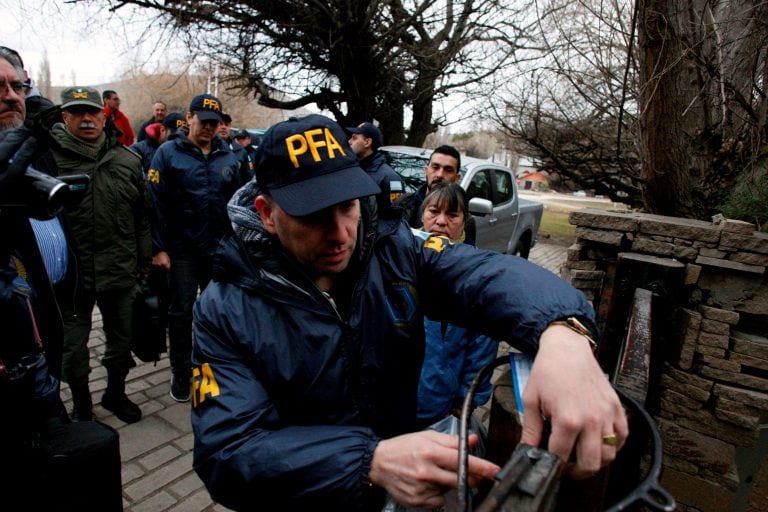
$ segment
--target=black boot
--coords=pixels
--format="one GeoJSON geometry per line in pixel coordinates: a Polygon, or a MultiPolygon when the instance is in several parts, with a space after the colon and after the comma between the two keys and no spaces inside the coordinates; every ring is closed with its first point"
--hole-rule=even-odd
{"type": "Polygon", "coordinates": [[[72,421],[90,421],[93,419],[92,408],[92,400],[88,384],[81,384],[71,385],[70,388],[73,400],[73,408],[70,416],[71,416],[72,421]]]}
{"type": "Polygon", "coordinates": [[[108,370],[108,378],[107,387],[102,397],[101,404],[104,408],[114,413],[117,418],[127,423],[134,423],[140,420],[142,416],[141,410],[138,406],[128,399],[125,393],[125,379],[127,375],[127,371],[118,371],[108,370]]]}

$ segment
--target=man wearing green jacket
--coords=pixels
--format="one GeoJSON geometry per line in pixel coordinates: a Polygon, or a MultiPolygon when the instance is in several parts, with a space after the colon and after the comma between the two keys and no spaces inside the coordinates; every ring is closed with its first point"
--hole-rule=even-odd
{"type": "Polygon", "coordinates": [[[97,90],[87,87],[71,87],[63,90],[61,107],[63,123],[55,123],[51,129],[51,151],[44,159],[51,172],[58,175],[85,174],[90,176],[89,190],[81,202],[64,210],[64,221],[71,235],[74,257],[70,261],[70,277],[75,280],[73,290],[69,297],[62,297],[62,311],[64,319],[63,379],[70,384],[74,402],[73,417],[80,420],[92,419],[92,402],[88,385],[89,361],[88,343],[93,308],[97,303],[101,312],[106,336],[106,347],[102,361],[108,373],[108,383],[100,404],[128,424],[141,419],[141,409],[125,395],[125,382],[129,369],[135,365],[130,348],[132,314],[137,273],[148,270],[151,256],[151,243],[149,217],[151,205],[142,174],[140,158],[121,144],[115,129],[105,118],[101,96],[97,90]]]}

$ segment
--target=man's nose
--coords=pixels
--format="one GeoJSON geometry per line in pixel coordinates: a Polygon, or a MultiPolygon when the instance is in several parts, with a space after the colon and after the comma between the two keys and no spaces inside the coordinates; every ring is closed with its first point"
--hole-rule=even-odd
{"type": "Polygon", "coordinates": [[[326,234],[329,240],[342,244],[348,240],[349,236],[344,219],[341,213],[333,209],[329,214],[326,224],[326,234]]]}

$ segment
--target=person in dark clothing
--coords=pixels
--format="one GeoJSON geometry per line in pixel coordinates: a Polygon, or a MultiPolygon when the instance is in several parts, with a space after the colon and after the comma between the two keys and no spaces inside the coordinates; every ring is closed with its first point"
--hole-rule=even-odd
{"type": "MultiPolygon", "coordinates": [[[[466,395],[475,376],[484,367],[495,359],[498,348],[496,342],[489,337],[444,321],[436,321],[426,318],[424,322],[426,346],[418,391],[418,405],[417,412],[422,428],[430,425],[453,413],[458,418],[466,395]]],[[[456,242],[465,242],[466,221],[470,216],[465,192],[458,183],[440,182],[434,185],[422,204],[422,218],[425,224],[418,230],[414,228],[414,233],[426,240],[431,235],[444,236],[456,242]]],[[[475,408],[486,402],[492,393],[491,376],[487,375],[485,379],[477,385],[474,401],[475,408]]]]}
{"type": "Polygon", "coordinates": [[[243,148],[247,156],[248,161],[247,176],[242,176],[240,180],[244,183],[253,178],[254,172],[255,153],[256,149],[251,144],[252,138],[248,130],[243,129],[234,134],[234,141],[243,148]]]}
{"type": "Polygon", "coordinates": [[[162,123],[153,123],[144,127],[146,137],[142,140],[133,144],[128,148],[141,157],[142,169],[145,179],[155,152],[160,145],[165,141],[163,127],[162,123]]]}
{"type": "Polygon", "coordinates": [[[360,165],[378,185],[381,191],[376,197],[378,212],[388,208],[404,193],[404,186],[400,177],[386,161],[385,156],[378,150],[382,145],[382,135],[378,127],[369,122],[365,122],[354,128],[347,129],[351,136],[348,142],[351,148],[356,155],[360,165]]]}
{"type": "Polygon", "coordinates": [[[190,396],[192,328],[192,308],[199,290],[204,290],[210,278],[213,264],[212,257],[220,239],[232,231],[226,212],[226,204],[240,184],[241,162],[222,138],[216,135],[221,119],[222,106],[218,98],[208,94],[200,94],[193,99],[186,115],[189,131],[188,135],[182,134],[160,147],[155,153],[147,179],[155,210],[153,221],[153,265],[170,272],[169,339],[172,376],[171,383],[171,397],[180,402],[188,401],[190,396]]]}
{"type": "MultiPolygon", "coordinates": [[[[419,228],[424,225],[421,217],[422,205],[424,199],[436,183],[443,181],[458,183],[461,178],[461,160],[460,153],[454,147],[447,145],[441,145],[433,151],[425,168],[426,183],[415,192],[403,195],[395,201],[395,205],[403,209],[403,217],[412,228],[419,228]]],[[[465,242],[472,245],[476,244],[476,225],[471,214],[467,220],[467,224],[465,228],[465,242]]]]}
{"type": "MultiPolygon", "coordinates": [[[[55,291],[69,268],[69,243],[56,214],[60,210],[57,201],[29,193],[34,163],[48,141],[44,133],[30,130],[34,109],[44,103],[24,101],[23,65],[20,56],[11,49],[0,47],[0,325],[4,326],[0,347],[0,450],[6,468],[0,489],[7,503],[21,503],[29,510],[102,510],[106,512],[122,510],[119,439],[117,431],[99,422],[71,422],[60,396],[61,356],[63,344],[63,322],[55,291]],[[33,112],[25,111],[26,105],[31,105],[33,112]],[[21,125],[26,112],[26,126],[21,125]]],[[[67,195],[67,204],[75,204],[76,198],[71,190],[67,195]]],[[[41,186],[43,178],[37,175],[35,186],[41,186]]]]}
{"type": "Polygon", "coordinates": [[[185,114],[178,112],[170,112],[165,118],[162,123],[165,141],[172,140],[177,137],[180,132],[187,136],[189,126],[185,114]]]}
{"type": "MultiPolygon", "coordinates": [[[[526,410],[522,441],[535,446],[542,440],[544,416],[551,420],[550,450],[565,461],[574,453],[574,474],[590,475],[614,459],[618,447],[601,442],[603,438],[624,440],[628,434],[627,422],[618,398],[594,356],[592,342],[576,324],[576,319],[594,329],[594,312],[582,293],[545,269],[518,258],[485,251],[438,236],[417,239],[393,207],[367,219],[358,199],[376,195],[380,189],[358,165],[341,128],[327,117],[312,115],[288,120],[271,127],[257,150],[255,179],[239,189],[228,206],[235,232],[219,244],[213,279],[195,304],[194,321],[192,426],[195,439],[193,466],[216,502],[236,510],[291,510],[380,511],[386,494],[408,507],[433,508],[443,505],[443,495],[457,484],[458,444],[456,437],[432,431],[415,432],[417,388],[424,349],[423,316],[448,321],[510,343],[536,358],[524,395],[526,410]]],[[[481,458],[469,457],[470,483],[493,477],[500,467],[481,458]]]]}
{"type": "MultiPolygon", "coordinates": [[[[36,292],[30,297],[35,316],[44,320],[38,327],[42,344],[51,373],[56,379],[61,379],[61,362],[63,342],[63,322],[53,289],[64,279],[67,271],[68,245],[59,220],[56,216],[45,214],[30,217],[27,208],[0,207],[0,226],[4,234],[5,247],[19,263],[28,282],[25,287],[36,292]]],[[[35,112],[30,112],[27,107],[35,108],[43,104],[28,101],[31,90],[23,79],[28,76],[23,68],[23,60],[15,50],[0,46],[0,80],[8,85],[0,93],[0,141],[9,142],[6,138],[12,138],[11,131],[25,125],[29,127],[35,112]]],[[[5,169],[0,180],[7,189],[14,189],[10,182],[14,180],[5,169]]],[[[13,262],[1,261],[3,265],[13,262]]]]}
{"type": "Polygon", "coordinates": [[[74,405],[73,416],[81,420],[92,419],[92,403],[88,383],[90,370],[88,344],[93,307],[97,304],[103,316],[107,347],[102,362],[107,370],[108,383],[100,404],[128,424],[141,419],[141,409],[128,398],[125,392],[125,381],[130,369],[135,366],[130,347],[131,335],[131,322],[137,274],[150,271],[151,243],[149,218],[151,207],[138,156],[119,142],[117,133],[104,114],[101,96],[95,89],[84,87],[69,87],[62,91],[61,115],[64,123],[56,123],[50,128],[51,150],[40,162],[49,173],[61,176],[72,174],[87,174],[91,180],[83,201],[64,210],[64,219],[72,235],[77,281],[69,301],[62,303],[65,331],[63,374],[72,391],[74,405]]]}
{"type": "Polygon", "coordinates": [[[252,177],[252,173],[253,163],[250,155],[242,145],[237,142],[232,131],[232,119],[230,115],[226,113],[222,113],[222,121],[219,125],[218,134],[225,142],[241,163],[240,168],[241,169],[240,182],[244,183],[252,177]]]}
{"type": "Polygon", "coordinates": [[[148,125],[155,123],[163,123],[167,115],[167,106],[161,101],[156,101],[153,106],[153,116],[142,123],[136,132],[136,141],[139,142],[147,138],[147,134],[145,130],[148,125]]]}

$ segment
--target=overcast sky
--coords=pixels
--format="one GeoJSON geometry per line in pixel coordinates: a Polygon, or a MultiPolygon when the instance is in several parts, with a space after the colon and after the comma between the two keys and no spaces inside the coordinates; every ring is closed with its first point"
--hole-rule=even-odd
{"type": "MultiPolygon", "coordinates": [[[[173,55],[186,55],[185,51],[168,49],[165,45],[159,50],[153,46],[152,36],[163,34],[162,28],[151,26],[155,11],[126,6],[111,14],[104,7],[105,2],[79,2],[74,5],[63,0],[0,0],[0,45],[15,49],[21,54],[27,71],[34,80],[38,80],[46,51],[51,69],[51,83],[55,86],[84,85],[99,85],[116,80],[132,69],[140,68],[150,74],[160,69],[183,69],[181,62],[174,67],[173,55]]],[[[455,108],[462,98],[450,98],[434,105],[437,112],[449,110],[448,118],[455,120],[463,118],[455,108]]]]}
{"type": "Polygon", "coordinates": [[[81,4],[68,4],[63,0],[0,0],[0,12],[2,19],[0,44],[17,50],[21,54],[28,72],[37,81],[44,53],[47,51],[50,64],[52,85],[94,85],[114,80],[137,63],[152,67],[153,58],[146,49],[130,43],[138,40],[140,33],[146,28],[148,15],[134,16],[128,9],[121,9],[118,16],[110,16],[103,7],[81,4]]]}

